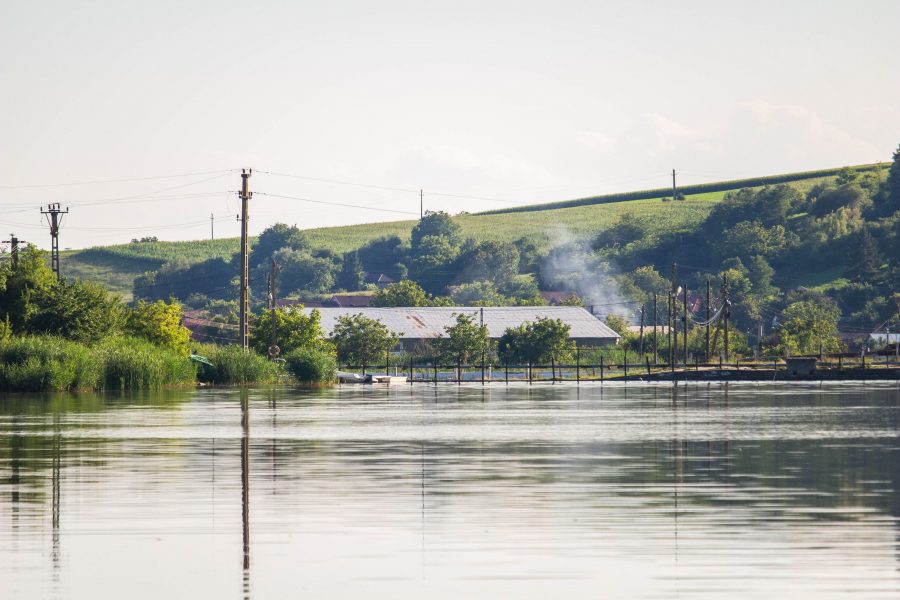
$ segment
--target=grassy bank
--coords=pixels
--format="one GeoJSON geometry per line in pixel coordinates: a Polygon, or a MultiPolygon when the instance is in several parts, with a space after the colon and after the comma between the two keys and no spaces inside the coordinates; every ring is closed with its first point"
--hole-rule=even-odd
{"type": "Polygon", "coordinates": [[[279,373],[277,365],[254,353],[246,353],[233,346],[204,346],[201,351],[214,365],[200,368],[188,357],[169,348],[131,337],[115,337],[93,347],[54,336],[20,336],[0,341],[0,392],[98,391],[103,390],[148,390],[180,386],[194,386],[197,381],[225,385],[275,382],[279,373]]]}

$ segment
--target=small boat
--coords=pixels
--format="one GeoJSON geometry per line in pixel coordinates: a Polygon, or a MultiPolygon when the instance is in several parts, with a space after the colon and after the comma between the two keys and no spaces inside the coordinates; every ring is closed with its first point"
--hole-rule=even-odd
{"type": "Polygon", "coordinates": [[[338,371],[337,376],[340,383],[378,384],[395,385],[407,383],[407,376],[397,376],[373,374],[360,375],[355,373],[338,371]]]}

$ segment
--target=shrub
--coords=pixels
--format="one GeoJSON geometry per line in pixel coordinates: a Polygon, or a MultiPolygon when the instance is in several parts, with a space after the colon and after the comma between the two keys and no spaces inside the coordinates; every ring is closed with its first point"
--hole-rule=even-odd
{"type": "Polygon", "coordinates": [[[209,346],[202,347],[201,352],[214,366],[201,365],[198,375],[198,379],[203,382],[224,385],[275,382],[278,377],[278,365],[264,357],[251,351],[245,352],[237,345],[221,346],[209,346]]]}
{"type": "Polygon", "coordinates": [[[335,381],[337,370],[336,358],[334,354],[311,348],[301,348],[293,351],[285,356],[287,371],[300,382],[309,383],[330,383],[335,381]]]}

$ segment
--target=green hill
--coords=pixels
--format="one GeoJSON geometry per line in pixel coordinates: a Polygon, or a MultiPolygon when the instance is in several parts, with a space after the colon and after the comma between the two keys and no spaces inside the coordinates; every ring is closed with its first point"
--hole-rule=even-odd
{"type": "MultiPolygon", "coordinates": [[[[659,232],[676,232],[690,229],[705,219],[711,209],[728,191],[777,183],[787,183],[802,190],[836,176],[840,168],[689,186],[679,189],[685,196],[683,201],[660,201],[672,191],[661,189],[597,196],[560,202],[509,208],[481,213],[456,215],[454,219],[461,227],[462,235],[477,240],[511,241],[526,236],[550,242],[575,237],[596,235],[618,221],[625,214],[648,218],[659,232]]],[[[61,262],[63,271],[67,276],[100,283],[130,299],[133,279],[144,272],[155,270],[171,260],[189,264],[216,257],[226,258],[239,251],[239,238],[166,242],[141,242],[62,252],[61,262]]],[[[371,240],[384,236],[396,235],[407,241],[416,221],[408,220],[311,229],[304,231],[314,248],[325,248],[341,253],[361,247],[371,240]]],[[[887,170],[888,164],[852,166],[855,171],[887,170]]]]}

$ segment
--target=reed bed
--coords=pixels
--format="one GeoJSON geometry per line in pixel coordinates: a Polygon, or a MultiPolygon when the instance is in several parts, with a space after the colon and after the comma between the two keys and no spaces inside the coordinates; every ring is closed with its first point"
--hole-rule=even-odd
{"type": "Polygon", "coordinates": [[[223,346],[205,345],[199,349],[199,353],[206,357],[214,366],[202,365],[198,372],[198,379],[202,382],[219,385],[241,385],[253,383],[269,383],[277,381],[281,370],[278,365],[267,358],[251,351],[247,353],[237,346],[223,346]]]}
{"type": "Polygon", "coordinates": [[[140,338],[126,337],[117,337],[106,341],[97,349],[103,358],[104,367],[101,387],[105,389],[136,390],[156,389],[167,386],[192,385],[196,382],[197,370],[193,362],[186,356],[170,348],[156,345],[140,338]]]}

